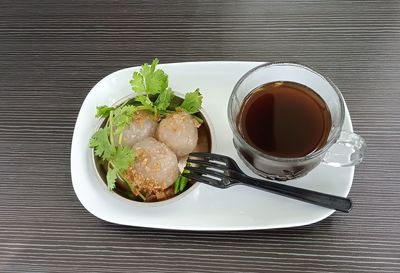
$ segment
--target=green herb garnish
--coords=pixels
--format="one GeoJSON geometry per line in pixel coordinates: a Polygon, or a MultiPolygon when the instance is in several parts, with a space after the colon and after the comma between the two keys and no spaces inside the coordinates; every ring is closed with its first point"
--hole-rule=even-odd
{"type": "Polygon", "coordinates": [[[132,91],[139,94],[141,93],[150,94],[156,94],[160,93],[168,87],[168,75],[164,73],[164,71],[160,69],[155,70],[159,61],[156,57],[150,66],[147,63],[143,64],[139,72],[134,72],[132,80],[130,82],[132,87],[132,91]]]}
{"type": "Polygon", "coordinates": [[[112,157],[112,155],[115,151],[115,147],[110,143],[109,134],[109,128],[100,128],[92,137],[90,140],[89,144],[91,148],[94,148],[95,154],[100,157],[104,160],[110,160],[112,157]]]}
{"type": "Polygon", "coordinates": [[[98,106],[97,109],[96,117],[101,118],[107,118],[109,115],[111,111],[115,110],[115,108],[113,107],[109,107],[104,105],[102,106],[98,106]]]}
{"type": "MultiPolygon", "coordinates": [[[[174,93],[172,89],[168,87],[168,75],[164,73],[164,71],[160,69],[155,69],[159,61],[156,57],[153,61],[151,65],[147,64],[143,64],[139,72],[134,72],[130,83],[133,91],[137,93],[138,95],[135,100],[140,103],[151,111],[155,113],[165,114],[169,107],[174,96],[174,93]],[[153,95],[158,96],[154,101],[149,98],[153,95]]],[[[195,91],[187,93],[182,103],[176,108],[187,112],[192,115],[200,111],[202,102],[202,96],[198,88],[195,91]]]]}
{"type": "Polygon", "coordinates": [[[166,88],[165,90],[161,91],[159,95],[155,101],[154,104],[156,107],[158,111],[166,111],[169,106],[174,96],[174,94],[171,88],[166,88]]]}
{"type": "MultiPolygon", "coordinates": [[[[136,112],[143,110],[151,112],[162,117],[166,114],[177,110],[181,111],[185,111],[192,115],[199,123],[203,122],[200,118],[194,115],[200,111],[202,102],[202,96],[199,89],[186,94],[183,102],[179,105],[170,105],[175,96],[173,91],[168,85],[168,75],[162,70],[157,68],[159,61],[156,57],[150,65],[146,63],[142,65],[139,72],[134,72],[130,82],[132,90],[136,95],[134,101],[127,102],[115,107],[110,107],[105,105],[97,107],[96,117],[107,119],[105,126],[97,131],[90,140],[89,146],[94,149],[95,155],[107,162],[108,171],[106,177],[108,189],[113,190],[118,177],[127,183],[133,192],[133,185],[123,176],[127,169],[134,163],[135,157],[135,151],[131,148],[122,145],[123,129],[131,123],[136,112]]],[[[188,179],[180,175],[175,182],[175,194],[183,191],[187,185],[188,179]]]]}
{"type": "Polygon", "coordinates": [[[111,190],[115,188],[115,182],[117,178],[117,175],[123,177],[124,172],[127,170],[130,165],[134,160],[135,156],[135,151],[127,147],[115,146],[112,143],[113,141],[110,124],[109,124],[103,128],[100,128],[92,137],[89,144],[91,148],[94,148],[95,154],[103,159],[103,160],[108,161],[108,169],[106,178],[107,182],[108,189],[111,190]]]}
{"type": "Polygon", "coordinates": [[[200,110],[202,103],[202,96],[198,88],[195,91],[187,93],[185,96],[184,100],[182,103],[179,107],[179,108],[184,110],[190,114],[194,114],[200,111],[200,110]]]}

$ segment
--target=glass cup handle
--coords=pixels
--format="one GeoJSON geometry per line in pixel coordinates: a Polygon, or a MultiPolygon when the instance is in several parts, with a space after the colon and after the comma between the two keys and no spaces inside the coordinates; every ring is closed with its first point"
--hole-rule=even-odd
{"type": "Polygon", "coordinates": [[[322,160],[324,164],[335,167],[341,167],[354,166],[360,163],[363,159],[365,153],[366,147],[366,143],[364,139],[360,136],[352,132],[346,131],[342,131],[337,141],[327,152],[322,160]]]}

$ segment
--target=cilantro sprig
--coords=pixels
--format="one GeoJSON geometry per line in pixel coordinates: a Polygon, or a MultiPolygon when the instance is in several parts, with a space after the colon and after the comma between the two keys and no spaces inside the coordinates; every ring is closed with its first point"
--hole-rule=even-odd
{"type": "Polygon", "coordinates": [[[133,91],[137,94],[136,101],[149,108],[152,112],[162,114],[169,110],[183,110],[193,115],[200,111],[202,102],[202,97],[199,88],[192,92],[187,93],[182,103],[175,108],[177,109],[169,109],[174,96],[174,92],[168,85],[168,76],[162,69],[156,69],[159,61],[156,57],[150,65],[146,63],[142,66],[139,72],[134,72],[130,83],[133,91]],[[149,98],[153,95],[157,96],[154,101],[149,98]]]}
{"type": "MultiPolygon", "coordinates": [[[[133,110],[131,106],[124,106],[115,110],[110,110],[109,114],[109,118],[105,126],[97,131],[92,137],[89,142],[89,146],[94,149],[95,154],[104,160],[108,162],[106,179],[107,181],[107,186],[109,190],[113,190],[118,176],[124,178],[124,173],[135,160],[135,151],[129,147],[121,146],[122,134],[123,127],[129,122],[130,115],[133,110]],[[118,136],[118,143],[116,146],[114,139],[117,132],[118,136]]],[[[98,114],[104,109],[98,109],[98,114]]]]}
{"type": "Polygon", "coordinates": [[[195,91],[187,93],[182,103],[179,107],[179,108],[184,110],[190,114],[194,114],[200,111],[203,97],[202,96],[199,89],[197,88],[195,91]]]}
{"type": "Polygon", "coordinates": [[[156,113],[166,111],[174,96],[172,89],[168,87],[168,75],[164,71],[160,69],[155,69],[159,61],[156,57],[150,65],[146,63],[141,67],[140,72],[134,72],[132,78],[130,82],[133,92],[137,93],[136,101],[149,108],[152,112],[156,113]],[[149,96],[157,95],[156,99],[152,101],[149,96]]]}
{"type": "Polygon", "coordinates": [[[156,94],[160,93],[168,87],[168,76],[163,70],[159,69],[156,70],[156,67],[159,61],[156,57],[150,65],[146,63],[141,66],[140,72],[134,72],[132,80],[130,82],[133,91],[138,94],[142,93],[149,94],[156,94]]]}

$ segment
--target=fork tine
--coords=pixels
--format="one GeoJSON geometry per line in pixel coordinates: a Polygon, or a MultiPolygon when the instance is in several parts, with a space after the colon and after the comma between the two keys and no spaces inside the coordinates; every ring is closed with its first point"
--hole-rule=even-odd
{"type": "Polygon", "coordinates": [[[230,170],[226,170],[222,172],[217,172],[217,171],[206,168],[196,167],[186,166],[185,169],[186,170],[193,174],[196,174],[201,176],[213,179],[214,183],[218,183],[218,187],[223,188],[229,187],[235,184],[241,183],[240,178],[238,175],[240,176],[241,174],[235,171],[230,170]],[[204,175],[208,175],[209,176],[204,176],[204,175]]]}
{"type": "Polygon", "coordinates": [[[198,173],[211,175],[219,178],[221,179],[225,178],[228,179],[230,178],[223,173],[225,172],[218,172],[214,170],[206,169],[195,167],[188,166],[184,168],[189,171],[191,172],[196,172],[198,173]]]}
{"type": "Polygon", "coordinates": [[[226,170],[229,168],[225,165],[221,164],[217,162],[212,162],[204,160],[197,160],[189,158],[187,160],[188,163],[192,163],[196,164],[200,166],[208,167],[212,167],[224,170],[226,170]]]}
{"type": "Polygon", "coordinates": [[[193,152],[189,154],[189,156],[205,158],[214,160],[218,160],[222,162],[226,163],[228,159],[228,157],[222,155],[210,153],[202,152],[193,152]]]}
{"type": "Polygon", "coordinates": [[[203,159],[214,160],[219,161],[225,163],[227,167],[235,170],[241,172],[240,168],[239,167],[235,161],[231,158],[227,156],[218,154],[201,152],[193,152],[189,154],[189,159],[192,155],[192,157],[197,157],[203,159]]]}
{"type": "Polygon", "coordinates": [[[220,188],[224,188],[223,187],[220,182],[216,180],[209,177],[206,177],[198,174],[190,173],[182,173],[181,175],[189,179],[190,179],[203,183],[216,187],[220,188]]]}

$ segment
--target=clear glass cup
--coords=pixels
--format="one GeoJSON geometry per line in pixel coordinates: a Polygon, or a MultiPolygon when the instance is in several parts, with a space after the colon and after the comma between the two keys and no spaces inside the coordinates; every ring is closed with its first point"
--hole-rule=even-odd
{"type": "Polygon", "coordinates": [[[287,180],[302,177],[321,163],[336,167],[354,166],[362,161],[365,152],[366,144],[364,139],[360,136],[352,132],[342,130],[345,114],[345,108],[343,96],[331,80],[312,69],[303,65],[295,63],[276,62],[263,64],[254,68],[241,77],[235,86],[229,100],[228,107],[228,117],[230,126],[233,132],[233,141],[236,149],[240,157],[249,168],[257,174],[270,179],[279,180],[287,180]],[[283,158],[269,155],[259,150],[247,143],[240,133],[237,124],[237,118],[244,100],[249,93],[265,84],[278,81],[288,81],[298,83],[306,86],[312,89],[323,99],[330,111],[332,124],[330,132],[325,145],[319,149],[303,157],[289,158],[283,158]]]}

